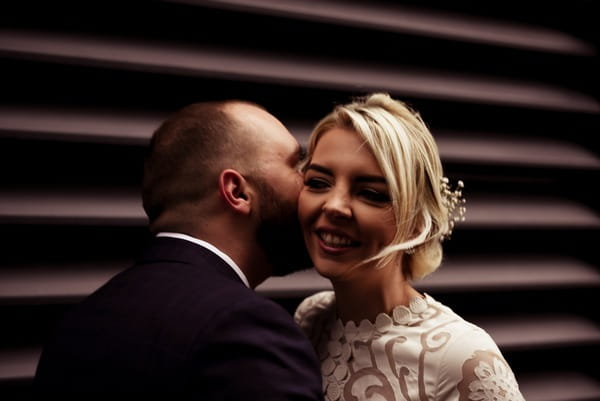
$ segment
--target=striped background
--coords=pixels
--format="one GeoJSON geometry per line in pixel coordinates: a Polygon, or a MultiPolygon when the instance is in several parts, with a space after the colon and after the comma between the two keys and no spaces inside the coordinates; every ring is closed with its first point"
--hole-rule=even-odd
{"type": "MultiPolygon", "coordinates": [[[[139,191],[144,146],[161,120],[171,112],[194,101],[235,98],[257,101],[287,124],[299,141],[305,144],[312,125],[335,105],[374,90],[384,90],[418,108],[436,136],[448,177],[466,181],[467,221],[456,229],[446,247],[446,260],[438,272],[416,285],[490,332],[514,369],[527,401],[567,401],[600,399],[600,325],[595,309],[600,288],[598,191],[600,163],[597,141],[600,125],[598,33],[590,1],[548,2],[534,13],[523,9],[519,1],[487,2],[478,6],[459,1],[380,2],[263,0],[179,1],[94,1],[3,6],[0,22],[0,393],[28,394],[42,341],[61,314],[131,262],[148,237],[139,191]]],[[[309,269],[288,277],[268,280],[257,289],[292,311],[302,298],[330,285],[309,269]]]]}

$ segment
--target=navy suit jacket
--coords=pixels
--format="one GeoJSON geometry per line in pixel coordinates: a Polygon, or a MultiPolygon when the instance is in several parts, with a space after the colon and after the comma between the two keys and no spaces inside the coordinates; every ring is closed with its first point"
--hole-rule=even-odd
{"type": "Polygon", "coordinates": [[[245,286],[233,270],[219,257],[203,247],[181,239],[159,237],[154,239],[142,258],[132,267],[117,275],[68,313],[58,326],[55,334],[44,346],[34,381],[34,389],[41,391],[130,392],[179,392],[196,395],[204,400],[321,400],[322,396],[320,368],[313,348],[286,310],[245,286]]]}

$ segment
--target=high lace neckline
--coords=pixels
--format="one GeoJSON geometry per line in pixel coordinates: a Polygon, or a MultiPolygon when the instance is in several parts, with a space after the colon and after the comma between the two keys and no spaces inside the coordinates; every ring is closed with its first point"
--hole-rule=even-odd
{"type": "Polygon", "coordinates": [[[403,305],[399,305],[393,308],[391,314],[383,312],[379,313],[374,322],[364,318],[357,327],[355,322],[351,320],[344,324],[338,316],[332,327],[331,336],[333,340],[337,340],[344,336],[349,342],[356,338],[363,339],[370,337],[376,332],[383,334],[390,330],[394,325],[411,325],[422,319],[422,314],[427,310],[429,305],[427,295],[423,296],[416,296],[410,299],[408,306],[403,305]]]}

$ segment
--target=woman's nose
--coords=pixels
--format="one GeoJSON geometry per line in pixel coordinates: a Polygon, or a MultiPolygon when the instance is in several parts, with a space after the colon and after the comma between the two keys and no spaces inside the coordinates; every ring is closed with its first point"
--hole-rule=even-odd
{"type": "Polygon", "coordinates": [[[352,211],[349,196],[341,191],[332,191],[327,198],[324,203],[322,209],[325,214],[329,217],[334,218],[348,218],[352,217],[352,211]]]}

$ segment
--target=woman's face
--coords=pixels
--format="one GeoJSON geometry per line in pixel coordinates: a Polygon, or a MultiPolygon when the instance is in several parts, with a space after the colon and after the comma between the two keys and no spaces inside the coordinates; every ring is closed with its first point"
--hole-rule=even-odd
{"type": "Polygon", "coordinates": [[[395,220],[387,184],[379,165],[368,147],[356,133],[345,129],[335,128],[323,133],[318,142],[304,176],[304,185],[299,197],[299,217],[308,251],[315,266],[319,273],[327,278],[338,279],[350,278],[354,272],[349,268],[377,254],[383,247],[391,243],[396,231],[395,220]]]}

